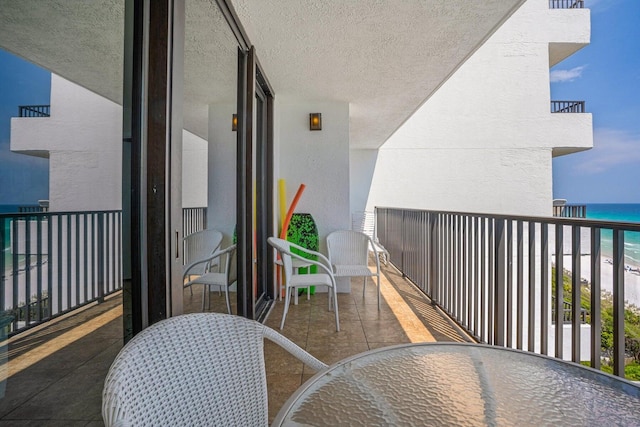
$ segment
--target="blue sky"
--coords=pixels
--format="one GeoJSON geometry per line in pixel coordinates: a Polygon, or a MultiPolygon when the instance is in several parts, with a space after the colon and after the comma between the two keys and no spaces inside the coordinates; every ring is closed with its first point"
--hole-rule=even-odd
{"type": "Polygon", "coordinates": [[[594,148],[588,151],[555,158],[553,162],[553,175],[554,197],[567,199],[570,203],[640,203],[640,0],[585,0],[585,6],[591,9],[591,43],[551,69],[551,98],[557,100],[586,100],[586,111],[593,114],[594,148]]]}
{"type": "Polygon", "coordinates": [[[48,160],[14,153],[9,150],[10,142],[10,123],[11,117],[17,117],[19,105],[47,105],[50,101],[50,73],[0,49],[0,204],[37,204],[38,199],[48,199],[48,160]]]}
{"type": "MultiPolygon", "coordinates": [[[[555,198],[564,198],[573,203],[640,203],[640,0],[585,0],[585,6],[591,9],[591,44],[551,69],[551,98],[557,100],[585,100],[587,111],[593,114],[594,149],[553,159],[553,190],[555,198]]],[[[17,115],[18,105],[49,104],[50,73],[0,50],[0,204],[31,204],[48,197],[48,160],[10,153],[9,146],[10,117],[17,115]]]]}

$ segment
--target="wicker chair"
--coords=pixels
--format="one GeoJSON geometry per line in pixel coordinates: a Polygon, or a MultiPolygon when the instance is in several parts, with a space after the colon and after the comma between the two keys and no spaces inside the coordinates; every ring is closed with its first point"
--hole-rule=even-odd
{"type": "Polygon", "coordinates": [[[183,276],[190,279],[194,276],[202,275],[217,263],[217,259],[213,259],[213,263],[197,263],[195,262],[208,257],[216,251],[220,246],[223,239],[223,233],[214,229],[206,229],[188,235],[184,237],[183,241],[184,259],[183,276]]]}
{"type": "Polygon", "coordinates": [[[194,262],[189,265],[186,270],[191,271],[198,268],[200,264],[205,264],[207,267],[202,275],[187,281],[187,273],[183,277],[184,287],[190,287],[196,284],[203,284],[202,307],[203,312],[205,309],[206,301],[208,298],[210,304],[210,293],[212,289],[224,290],[228,314],[232,314],[229,293],[229,287],[236,283],[236,275],[237,271],[235,259],[236,245],[234,244],[224,249],[215,251],[212,255],[203,259],[194,262]],[[217,264],[215,271],[211,271],[211,265],[217,264]]]}
{"type": "Polygon", "coordinates": [[[336,285],[329,261],[325,256],[320,253],[307,249],[288,241],[274,237],[269,237],[268,243],[275,248],[279,252],[281,256],[285,274],[285,299],[283,315],[281,322],[280,329],[283,329],[290,302],[292,290],[297,291],[298,288],[308,288],[311,286],[327,286],[328,290],[328,299],[329,309],[331,309],[332,303],[335,314],[336,331],[340,331],[338,308],[336,289],[336,285]],[[315,265],[321,273],[299,274],[293,274],[293,259],[298,259],[308,265],[315,265]],[[314,256],[317,260],[309,259],[301,254],[309,256],[314,256]]]}
{"type": "Polygon", "coordinates": [[[161,321],[142,331],[124,346],[109,369],[103,389],[102,414],[106,426],[196,426],[200,425],[255,426],[268,425],[267,387],[263,348],[265,338],[275,342],[310,367],[318,371],[326,369],[326,365],[277,332],[253,320],[220,313],[194,313],[175,317],[161,321]]]}
{"type": "Polygon", "coordinates": [[[378,308],[380,310],[380,269],[379,258],[376,252],[371,238],[365,234],[360,232],[347,230],[341,230],[330,233],[327,237],[327,244],[329,259],[334,270],[334,277],[364,277],[363,296],[364,298],[367,279],[367,277],[376,277],[378,308]],[[368,268],[368,257],[369,247],[374,247],[374,258],[376,269],[374,273],[368,268]]]}

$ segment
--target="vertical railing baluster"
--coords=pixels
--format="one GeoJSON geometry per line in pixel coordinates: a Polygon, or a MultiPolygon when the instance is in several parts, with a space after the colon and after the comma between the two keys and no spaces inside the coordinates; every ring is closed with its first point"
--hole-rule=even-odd
{"type": "Polygon", "coordinates": [[[541,344],[540,353],[546,355],[548,352],[549,306],[550,302],[549,297],[549,238],[548,223],[541,223],[540,237],[541,257],[541,277],[540,281],[541,285],[541,289],[540,293],[541,297],[541,344]]]}
{"type": "Polygon", "coordinates": [[[19,249],[19,245],[20,237],[18,225],[18,217],[14,217],[11,225],[13,230],[11,246],[12,246],[12,264],[13,298],[13,303],[12,307],[16,310],[17,315],[14,320],[14,329],[17,329],[20,315],[19,302],[19,255],[18,257],[19,249]]]}
{"type": "Polygon", "coordinates": [[[563,358],[563,324],[564,320],[563,311],[563,279],[564,275],[563,266],[563,224],[557,223],[555,229],[555,259],[556,268],[555,275],[555,328],[555,358],[563,358]]]}
{"type": "Polygon", "coordinates": [[[85,301],[86,301],[86,294],[84,301],[81,298],[81,292],[80,269],[81,264],[80,237],[80,214],[74,214],[73,217],[75,221],[75,271],[76,273],[75,278],[75,282],[76,300],[75,305],[78,305],[85,301]]]}
{"type": "Polygon", "coordinates": [[[625,374],[625,345],[624,322],[624,312],[625,308],[624,301],[624,287],[625,283],[624,270],[624,231],[619,229],[613,229],[613,326],[613,373],[624,378],[625,374]]]}
{"type": "Polygon", "coordinates": [[[516,343],[516,348],[522,350],[523,346],[524,314],[524,268],[523,270],[524,260],[523,221],[518,220],[516,224],[517,244],[517,266],[516,301],[517,328],[516,343]]]}
{"type": "Polygon", "coordinates": [[[528,221],[528,257],[529,261],[528,272],[528,345],[528,351],[535,351],[535,296],[536,298],[535,287],[536,250],[535,237],[535,227],[536,225],[534,221],[528,221]]]}
{"type": "Polygon", "coordinates": [[[0,256],[0,309],[5,311],[6,307],[6,284],[5,282],[7,277],[5,255],[4,251],[7,246],[8,237],[5,232],[6,228],[6,221],[8,220],[1,216],[0,217],[0,246],[2,249],[2,253],[0,256]]]}
{"type": "Polygon", "coordinates": [[[506,260],[506,297],[505,295],[506,303],[506,344],[509,348],[513,347],[513,267],[513,220],[507,220],[506,229],[506,241],[507,245],[506,252],[507,259],[506,260]]]}
{"type": "Polygon", "coordinates": [[[593,227],[591,230],[591,275],[590,279],[591,287],[591,311],[590,315],[591,333],[591,367],[599,370],[601,366],[601,286],[601,229],[593,227]]]}
{"type": "Polygon", "coordinates": [[[495,344],[494,330],[495,322],[494,318],[495,304],[495,294],[494,289],[496,280],[495,277],[495,248],[496,242],[494,226],[494,218],[488,218],[488,235],[489,239],[488,254],[488,268],[487,297],[487,305],[486,309],[487,313],[487,327],[488,331],[487,336],[487,342],[491,344],[495,344]]]}
{"type": "Polygon", "coordinates": [[[83,269],[83,288],[86,299],[92,299],[96,296],[91,292],[90,285],[88,275],[88,257],[89,253],[88,246],[88,235],[89,231],[88,226],[88,215],[86,212],[82,215],[83,221],[83,239],[82,237],[83,245],[83,269]]]}
{"type": "Polygon", "coordinates": [[[474,249],[473,247],[474,269],[473,286],[474,292],[474,309],[473,307],[474,313],[473,315],[474,319],[473,330],[475,336],[479,336],[479,282],[480,284],[479,276],[480,272],[479,259],[479,218],[476,216],[474,216],[474,226],[473,224],[474,232],[474,249]]]}
{"type": "Polygon", "coordinates": [[[581,240],[580,232],[581,230],[579,226],[573,225],[572,228],[572,290],[571,294],[572,312],[572,362],[580,362],[580,346],[581,318],[580,314],[581,308],[581,240]]]}
{"type": "Polygon", "coordinates": [[[469,320],[468,316],[470,311],[468,305],[468,283],[469,271],[467,263],[468,255],[467,253],[468,249],[468,216],[462,216],[462,258],[461,262],[462,268],[462,299],[461,304],[462,310],[460,318],[461,323],[468,329],[469,324],[469,320]]]}
{"type": "Polygon", "coordinates": [[[71,300],[71,296],[72,288],[71,284],[72,278],[72,239],[71,235],[72,233],[71,218],[71,214],[66,214],[66,234],[64,235],[66,246],[66,252],[67,264],[66,273],[67,277],[65,290],[67,303],[65,310],[69,310],[72,305],[71,300]]]}
{"type": "Polygon", "coordinates": [[[480,257],[481,262],[480,269],[480,336],[482,342],[487,342],[486,325],[486,311],[487,307],[486,300],[486,272],[485,268],[486,252],[486,229],[485,225],[486,219],[485,217],[480,217],[480,236],[481,240],[480,249],[481,250],[480,257]]]}
{"type": "Polygon", "coordinates": [[[97,271],[98,277],[97,283],[98,289],[98,298],[99,302],[103,302],[104,298],[105,284],[105,261],[104,263],[105,251],[104,243],[105,239],[105,214],[101,212],[98,216],[98,228],[97,245],[98,273],[97,271]]]}
{"type": "Polygon", "coordinates": [[[25,261],[24,265],[25,277],[25,324],[26,326],[30,325],[32,317],[31,312],[31,217],[27,216],[24,217],[25,235],[24,245],[25,255],[24,253],[25,261]]]}
{"type": "Polygon", "coordinates": [[[496,219],[495,224],[495,243],[496,247],[495,252],[495,289],[494,293],[495,297],[495,314],[494,318],[495,324],[494,341],[495,345],[501,346],[505,346],[505,313],[506,309],[505,305],[506,299],[506,269],[505,260],[506,256],[505,233],[505,219],[496,219]]]}

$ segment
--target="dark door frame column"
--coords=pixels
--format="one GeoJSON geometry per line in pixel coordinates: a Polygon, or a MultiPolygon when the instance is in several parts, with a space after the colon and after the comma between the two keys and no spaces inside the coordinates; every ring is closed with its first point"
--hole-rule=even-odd
{"type": "Polygon", "coordinates": [[[182,313],[181,258],[181,163],[183,122],[182,117],[185,8],[184,0],[125,0],[125,75],[123,105],[123,234],[123,256],[126,261],[124,271],[125,284],[124,304],[125,339],[159,320],[182,313]]]}

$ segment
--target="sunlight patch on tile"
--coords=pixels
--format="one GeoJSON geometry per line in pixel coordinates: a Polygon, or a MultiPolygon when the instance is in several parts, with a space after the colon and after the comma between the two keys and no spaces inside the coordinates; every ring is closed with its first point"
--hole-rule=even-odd
{"type": "Polygon", "coordinates": [[[395,316],[400,325],[411,342],[435,342],[436,340],[414,312],[409,308],[404,300],[392,285],[388,281],[382,273],[380,277],[382,285],[381,288],[381,294],[395,316]]]}
{"type": "Polygon", "coordinates": [[[85,322],[80,326],[72,329],[49,341],[44,345],[39,346],[13,359],[8,362],[8,369],[4,369],[0,370],[0,381],[3,381],[35,364],[59,350],[65,347],[95,331],[121,316],[123,312],[121,304],[106,312],[95,318],[85,322]]]}

